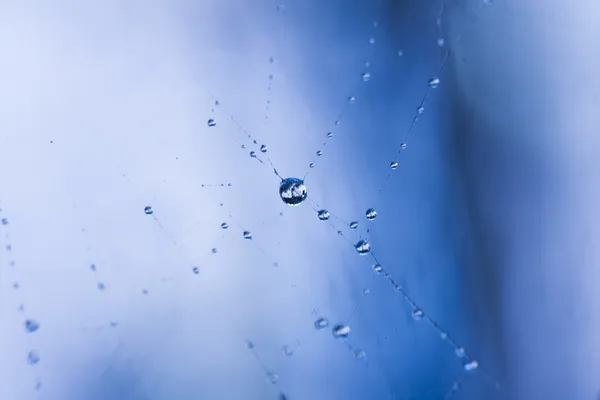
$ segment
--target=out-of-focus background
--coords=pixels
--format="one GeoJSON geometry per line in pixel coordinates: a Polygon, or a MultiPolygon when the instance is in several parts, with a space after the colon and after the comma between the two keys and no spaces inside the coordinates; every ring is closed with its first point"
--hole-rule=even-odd
{"type": "Polygon", "coordinates": [[[573,4],[559,2],[448,0],[444,2],[386,1],[111,1],[5,2],[0,5],[0,245],[0,399],[43,400],[286,399],[593,399],[600,388],[600,358],[594,344],[600,328],[594,268],[597,263],[597,128],[600,6],[589,0],[573,4]],[[352,245],[367,238],[378,261],[415,302],[480,365],[468,373],[451,343],[425,319],[414,320],[413,310],[382,274],[375,273],[371,256],[359,256],[352,245]],[[269,163],[284,177],[306,178],[309,199],[296,208],[287,207],[278,196],[279,180],[269,163]],[[401,145],[425,94],[428,98],[403,151],[401,145]],[[352,329],[346,339],[333,338],[332,327],[344,323],[352,329]],[[328,319],[328,329],[315,330],[318,318],[328,319]],[[318,209],[328,209],[329,221],[318,220],[318,209]],[[369,222],[364,213],[373,206],[378,216],[369,222]],[[429,89],[428,80],[439,77],[439,88],[429,89]],[[396,170],[389,167],[401,149],[396,170]]]}

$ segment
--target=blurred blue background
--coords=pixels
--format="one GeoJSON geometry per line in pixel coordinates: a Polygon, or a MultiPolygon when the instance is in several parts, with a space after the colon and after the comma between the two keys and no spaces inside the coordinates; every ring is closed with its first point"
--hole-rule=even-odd
{"type": "Polygon", "coordinates": [[[289,399],[586,399],[597,394],[600,360],[593,348],[600,323],[594,286],[597,181],[597,58],[592,50],[599,32],[600,8],[590,0],[572,7],[560,3],[452,1],[231,1],[4,2],[1,6],[0,182],[1,233],[0,268],[0,400],[54,400],[275,399],[282,395],[289,399]],[[480,363],[480,369],[468,374],[452,348],[426,320],[414,321],[411,308],[385,279],[372,270],[373,259],[357,255],[352,243],[367,237],[378,261],[427,313],[480,363]],[[282,177],[306,177],[309,199],[296,208],[285,206],[278,195],[279,180],[268,165],[267,155],[282,177]],[[389,168],[448,47],[452,52],[394,170],[389,168]],[[330,328],[339,323],[352,327],[348,340],[333,339],[330,328]],[[39,331],[27,334],[23,323],[30,318],[40,323],[39,331]],[[329,329],[315,331],[314,321],[327,317],[329,329]],[[331,220],[319,221],[315,209],[329,209],[331,220]],[[378,218],[368,223],[364,211],[375,206],[378,218]],[[36,349],[41,360],[29,366],[27,354],[36,349]],[[347,227],[354,220],[359,222],[356,232],[347,227]],[[249,155],[254,150],[264,164],[249,155]]]}

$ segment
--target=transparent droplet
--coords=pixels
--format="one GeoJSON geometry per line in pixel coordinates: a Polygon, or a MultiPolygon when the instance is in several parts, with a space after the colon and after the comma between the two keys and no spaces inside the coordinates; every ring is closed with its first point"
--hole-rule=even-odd
{"type": "Polygon", "coordinates": [[[356,97],[354,96],[350,96],[351,97],[348,97],[347,101],[349,102],[347,103],[354,104],[356,101],[356,97]]]}
{"type": "Polygon", "coordinates": [[[328,132],[327,135],[328,138],[332,138],[333,134],[333,132],[328,132]]]}
{"type": "Polygon", "coordinates": [[[339,125],[340,124],[340,120],[336,120],[334,123],[335,125],[339,125]]]}
{"type": "Polygon", "coordinates": [[[149,215],[153,214],[153,210],[151,206],[146,206],[144,209],[144,213],[148,215],[149,215]]]}
{"type": "Polygon", "coordinates": [[[406,143],[401,143],[401,149],[404,149],[402,150],[406,149],[407,145],[406,143]]]}
{"type": "Polygon", "coordinates": [[[254,158],[256,157],[256,153],[255,151],[251,151],[249,154],[250,154],[250,157],[254,158]]]}
{"type": "Polygon", "coordinates": [[[101,282],[100,281],[97,285],[98,289],[101,290],[105,290],[106,288],[105,284],[101,282]]]}
{"type": "Polygon", "coordinates": [[[2,221],[2,225],[8,225],[8,223],[9,223],[7,218],[2,218],[1,223],[2,221]]]}
{"type": "Polygon", "coordinates": [[[28,333],[32,333],[37,331],[39,329],[40,325],[37,321],[31,319],[27,319],[24,324],[25,328],[28,333]]]}
{"type": "Polygon", "coordinates": [[[366,72],[361,75],[361,76],[364,82],[366,82],[370,80],[371,78],[371,74],[368,72],[366,72]]]}
{"type": "Polygon", "coordinates": [[[96,264],[91,264],[90,267],[91,271],[95,272],[97,269],[98,268],[94,265],[96,264]]]}
{"type": "Polygon", "coordinates": [[[358,228],[358,221],[351,221],[349,225],[350,229],[354,229],[353,230],[358,228]]]}
{"type": "Polygon", "coordinates": [[[287,9],[286,8],[284,4],[279,4],[277,7],[277,11],[279,12],[283,12],[287,9]]]}
{"type": "Polygon", "coordinates": [[[261,144],[260,150],[261,152],[266,153],[267,151],[267,146],[263,144],[262,146],[261,144]]]}
{"type": "Polygon", "coordinates": [[[464,347],[457,347],[456,346],[455,351],[456,356],[460,358],[465,357],[466,353],[464,347]]]}
{"type": "Polygon", "coordinates": [[[246,340],[246,345],[248,349],[253,349],[255,346],[253,342],[249,340],[246,340]]]}
{"type": "Polygon", "coordinates": [[[443,47],[445,45],[445,41],[444,38],[438,38],[437,40],[437,44],[439,47],[443,47]]]}
{"type": "Polygon", "coordinates": [[[192,270],[194,274],[199,274],[200,270],[198,266],[194,266],[192,270]]]}
{"type": "Polygon", "coordinates": [[[320,150],[318,150],[316,153],[317,156],[320,156],[324,153],[320,150]]]}
{"type": "Polygon", "coordinates": [[[207,125],[210,127],[212,127],[216,126],[216,121],[212,118],[207,121],[207,125]]]}
{"type": "Polygon", "coordinates": [[[478,361],[474,360],[468,360],[468,361],[463,364],[465,371],[471,372],[472,371],[476,370],[479,366],[479,365],[478,361]]]}
{"type": "Polygon", "coordinates": [[[380,264],[377,264],[373,265],[373,270],[378,273],[381,273],[383,270],[382,266],[380,264]]]}
{"type": "Polygon", "coordinates": [[[370,62],[368,61],[366,61],[364,65],[367,69],[368,68],[370,67],[370,62]]]}
{"type": "Polygon", "coordinates": [[[307,189],[305,185],[303,180],[296,178],[285,178],[280,184],[279,193],[282,200],[286,204],[291,206],[295,206],[301,204],[307,197],[307,189]]]}
{"type": "Polygon", "coordinates": [[[428,82],[428,86],[432,88],[436,88],[438,87],[440,83],[440,79],[438,78],[430,78],[428,82]]]}
{"type": "Polygon", "coordinates": [[[366,356],[366,352],[363,350],[358,349],[354,351],[354,354],[355,358],[361,360],[365,358],[366,356]]]}
{"type": "Polygon", "coordinates": [[[276,384],[279,380],[279,375],[271,372],[267,374],[267,376],[269,380],[272,384],[276,384]]]}
{"type": "Polygon", "coordinates": [[[422,114],[423,113],[425,108],[422,106],[418,107],[417,110],[418,114],[422,114]]]}
{"type": "Polygon", "coordinates": [[[347,325],[335,325],[332,330],[332,334],[334,338],[347,338],[349,335],[351,328],[347,325]]]}
{"type": "Polygon", "coordinates": [[[367,254],[370,250],[370,244],[365,240],[359,240],[355,246],[356,251],[360,254],[363,255],[367,254]]]}
{"type": "Polygon", "coordinates": [[[373,208],[369,208],[366,212],[365,214],[367,219],[369,220],[373,220],[377,217],[377,213],[375,209],[373,208]]]}
{"type": "Polygon", "coordinates": [[[36,350],[31,350],[28,354],[27,358],[27,362],[31,365],[33,365],[37,364],[40,360],[40,356],[38,351],[36,350]]]}
{"type": "Polygon", "coordinates": [[[397,53],[397,54],[399,57],[403,56],[403,51],[402,50],[398,50],[397,53]]]}
{"type": "Polygon", "coordinates": [[[243,238],[245,239],[250,240],[252,239],[252,235],[251,232],[248,231],[244,231],[243,234],[243,238]]]}
{"type": "Polygon", "coordinates": [[[398,162],[396,161],[394,161],[390,163],[391,170],[392,169],[394,170],[397,169],[398,165],[398,162]]]}
{"type": "Polygon", "coordinates": [[[221,224],[221,228],[225,230],[226,229],[228,229],[228,224],[224,222],[221,224]]]}
{"type": "Polygon", "coordinates": [[[378,21],[373,21],[373,27],[376,27],[374,28],[378,27],[378,21]]]}
{"type": "Polygon", "coordinates": [[[288,357],[291,357],[294,353],[294,349],[289,345],[284,345],[282,348],[283,353],[288,357]]]}
{"type": "Polygon", "coordinates": [[[269,63],[271,63],[271,64],[275,62],[275,58],[271,56],[269,59],[269,63]]]}
{"type": "Polygon", "coordinates": [[[371,37],[369,40],[369,42],[370,44],[374,44],[375,42],[375,38],[371,37]]]}
{"type": "Polygon", "coordinates": [[[421,309],[414,309],[412,315],[415,320],[419,320],[423,318],[424,316],[424,311],[421,309]]]}
{"type": "Polygon", "coordinates": [[[365,287],[362,291],[362,294],[365,295],[369,295],[370,293],[370,289],[366,288],[365,287]]]}
{"type": "Polygon", "coordinates": [[[214,255],[215,254],[218,252],[218,249],[216,248],[212,248],[211,251],[214,255]]]}
{"type": "Polygon", "coordinates": [[[328,211],[326,210],[321,210],[319,211],[318,212],[318,217],[321,221],[325,221],[330,219],[330,215],[328,211]]]}
{"type": "Polygon", "coordinates": [[[315,164],[314,163],[310,163],[309,166],[309,168],[314,168],[315,164]]]}
{"type": "MultiPolygon", "coordinates": [[[[270,79],[268,80],[272,80],[274,79],[274,75],[273,74],[269,74],[268,78],[270,79]]],[[[267,100],[267,104],[269,104],[272,102],[269,100],[267,100]]]]}
{"type": "Polygon", "coordinates": [[[442,340],[446,340],[448,338],[448,334],[446,332],[442,332],[440,333],[440,337],[442,340]]]}
{"type": "Polygon", "coordinates": [[[314,328],[317,330],[319,330],[327,328],[329,326],[329,322],[327,319],[323,318],[318,318],[314,323],[314,328]]]}

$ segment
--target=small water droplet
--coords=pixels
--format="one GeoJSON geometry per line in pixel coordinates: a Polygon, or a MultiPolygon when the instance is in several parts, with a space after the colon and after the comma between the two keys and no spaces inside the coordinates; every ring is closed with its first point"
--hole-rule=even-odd
{"type": "Polygon", "coordinates": [[[367,219],[369,220],[373,220],[377,217],[377,213],[375,209],[373,208],[369,208],[366,212],[365,214],[367,219]]]}
{"type": "Polygon", "coordinates": [[[406,143],[401,143],[401,149],[404,149],[402,150],[406,149],[407,145],[406,143]]]}
{"type": "Polygon", "coordinates": [[[356,101],[356,97],[354,96],[349,96],[347,100],[349,104],[354,104],[356,101]]]}
{"type": "Polygon", "coordinates": [[[37,331],[39,329],[40,325],[37,321],[31,319],[27,319],[24,324],[25,328],[28,333],[32,333],[37,331]]]}
{"type": "Polygon", "coordinates": [[[8,223],[9,223],[7,218],[2,218],[1,223],[2,221],[2,225],[8,225],[8,223]]]}
{"type": "Polygon", "coordinates": [[[212,119],[208,119],[207,124],[209,127],[213,127],[216,126],[216,122],[215,120],[211,118],[212,119]]]}
{"type": "Polygon", "coordinates": [[[269,59],[269,63],[271,63],[271,64],[275,62],[275,58],[271,56],[269,59]]]}
{"type": "Polygon", "coordinates": [[[279,193],[281,198],[283,202],[290,206],[294,206],[298,205],[304,201],[307,197],[307,189],[305,185],[303,180],[296,178],[285,178],[280,184],[279,193]]]}
{"type": "Polygon", "coordinates": [[[149,215],[153,214],[153,210],[151,206],[146,206],[144,209],[144,213],[147,215],[149,215]]]}
{"type": "Polygon", "coordinates": [[[267,374],[267,376],[269,380],[272,384],[276,384],[279,380],[279,375],[271,372],[267,374]]]}
{"type": "Polygon", "coordinates": [[[314,168],[315,164],[314,163],[310,163],[309,166],[309,168],[314,168]]]}
{"type": "Polygon", "coordinates": [[[370,293],[370,289],[366,288],[365,289],[364,288],[362,292],[363,294],[364,295],[369,295],[370,293]]]}
{"type": "Polygon", "coordinates": [[[221,224],[221,229],[228,229],[228,224],[224,222],[221,224]]]}
{"type": "Polygon", "coordinates": [[[286,6],[283,4],[279,4],[277,7],[277,11],[280,12],[284,12],[286,10],[286,6]]]}
{"type": "Polygon", "coordinates": [[[96,264],[91,264],[90,267],[91,271],[96,272],[97,268],[95,265],[96,264]]]}
{"type": "Polygon", "coordinates": [[[218,249],[216,248],[212,248],[211,250],[212,254],[216,254],[218,251],[218,249]]]}
{"type": "Polygon", "coordinates": [[[348,325],[341,325],[341,324],[333,327],[332,332],[333,337],[337,339],[338,338],[342,339],[348,337],[351,329],[348,325]]]}
{"type": "Polygon", "coordinates": [[[371,78],[371,74],[368,72],[366,72],[361,75],[361,76],[364,82],[366,82],[370,80],[371,78]]]}
{"type": "Polygon", "coordinates": [[[319,211],[318,212],[318,217],[321,221],[325,221],[330,219],[330,215],[328,211],[326,210],[321,210],[319,211]]]}
{"type": "Polygon", "coordinates": [[[198,266],[194,266],[192,269],[193,273],[195,274],[199,274],[200,270],[198,266]]]}
{"type": "Polygon", "coordinates": [[[448,334],[446,332],[442,332],[440,333],[440,337],[442,340],[446,340],[448,338],[448,334]]]}
{"type": "Polygon", "coordinates": [[[253,342],[249,340],[246,340],[246,345],[248,349],[253,349],[255,346],[253,342]]]}
{"type": "Polygon", "coordinates": [[[422,114],[423,113],[425,108],[423,106],[419,106],[417,109],[418,114],[422,114]]]}
{"type": "Polygon", "coordinates": [[[437,45],[440,47],[444,47],[445,43],[445,42],[444,38],[438,38],[437,41],[437,45]]]}
{"type": "Polygon", "coordinates": [[[340,124],[340,120],[336,120],[334,123],[335,125],[339,125],[340,124]]]}
{"type": "Polygon", "coordinates": [[[376,27],[374,28],[378,27],[378,21],[373,21],[373,27],[376,27]]]}
{"type": "Polygon", "coordinates": [[[415,320],[419,320],[423,318],[424,316],[424,311],[421,309],[414,309],[412,315],[415,320]]]}
{"type": "Polygon", "coordinates": [[[354,351],[354,354],[355,358],[361,360],[365,358],[366,356],[366,352],[363,350],[358,349],[354,351]]]}
{"type": "Polygon", "coordinates": [[[382,266],[380,264],[377,264],[373,265],[373,270],[378,273],[381,273],[383,270],[382,266]]]}
{"type": "Polygon", "coordinates": [[[97,285],[98,289],[102,291],[106,289],[106,287],[104,283],[100,282],[97,285]]]}
{"type": "Polygon", "coordinates": [[[333,136],[333,132],[328,132],[327,134],[327,138],[332,138],[333,136]]]}
{"type": "Polygon", "coordinates": [[[355,247],[356,251],[360,254],[363,255],[367,254],[370,250],[370,244],[365,240],[360,240],[356,243],[355,247]]]}
{"type": "Polygon", "coordinates": [[[390,166],[392,170],[393,170],[397,169],[398,165],[398,162],[396,161],[394,161],[390,163],[390,166]]]}
{"type": "Polygon", "coordinates": [[[351,221],[349,225],[350,229],[353,229],[354,230],[358,228],[358,221],[351,221]]]}
{"type": "Polygon", "coordinates": [[[430,78],[428,82],[428,86],[432,88],[436,88],[438,87],[440,83],[440,79],[438,78],[430,78]]]}
{"type": "Polygon", "coordinates": [[[31,350],[28,354],[27,358],[27,362],[31,365],[33,365],[37,364],[40,360],[40,356],[38,351],[36,350],[31,350]]]}
{"type": "Polygon", "coordinates": [[[250,154],[250,157],[254,158],[256,157],[256,153],[255,151],[251,151],[249,154],[250,154]]]}
{"type": "Polygon", "coordinates": [[[320,156],[324,153],[320,150],[316,152],[317,157],[318,156],[320,156]]]}
{"type": "Polygon", "coordinates": [[[460,346],[455,348],[455,352],[456,356],[460,358],[465,357],[466,353],[464,347],[460,347],[460,346]]]}
{"type": "Polygon", "coordinates": [[[143,295],[148,295],[148,293],[149,293],[147,289],[143,289],[142,292],[143,295]]]}
{"type": "Polygon", "coordinates": [[[397,56],[399,56],[399,57],[403,56],[403,52],[402,50],[398,50],[397,52],[397,56]]]}
{"type": "Polygon", "coordinates": [[[319,330],[327,328],[329,325],[329,321],[325,318],[318,318],[314,323],[314,328],[317,330],[319,330]]]}
{"type": "Polygon", "coordinates": [[[252,235],[251,232],[248,231],[244,231],[243,234],[243,238],[245,239],[250,240],[252,239],[252,235]]]}
{"type": "Polygon", "coordinates": [[[289,345],[284,345],[282,348],[283,353],[288,357],[291,357],[294,353],[294,349],[289,345]]]}
{"type": "Polygon", "coordinates": [[[479,366],[479,365],[478,361],[474,360],[468,360],[468,361],[464,363],[464,370],[470,372],[476,370],[479,366]]]}
{"type": "Polygon", "coordinates": [[[263,144],[262,146],[261,144],[260,150],[261,152],[266,153],[267,151],[267,146],[263,144]]]}
{"type": "Polygon", "coordinates": [[[370,44],[374,44],[375,42],[375,38],[371,37],[369,40],[369,42],[370,44]]]}

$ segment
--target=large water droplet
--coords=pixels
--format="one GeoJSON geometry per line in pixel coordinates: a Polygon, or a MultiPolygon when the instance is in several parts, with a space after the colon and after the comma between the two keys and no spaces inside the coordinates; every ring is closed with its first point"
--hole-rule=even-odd
{"type": "Polygon", "coordinates": [[[363,255],[367,254],[370,250],[370,244],[365,240],[360,240],[356,243],[355,247],[356,251],[360,254],[363,255]]]}
{"type": "Polygon", "coordinates": [[[323,318],[318,318],[314,323],[314,327],[316,330],[320,330],[328,327],[329,326],[329,322],[327,319],[323,318]]]}
{"type": "Polygon", "coordinates": [[[299,205],[301,203],[307,198],[307,189],[302,179],[294,178],[285,178],[280,184],[279,193],[282,201],[288,205],[293,206],[299,205]]]}
{"type": "Polygon", "coordinates": [[[207,124],[209,127],[213,127],[216,126],[216,122],[215,120],[211,118],[212,119],[208,119],[207,124]]]}
{"type": "Polygon", "coordinates": [[[38,351],[36,350],[31,350],[28,354],[27,358],[27,362],[31,365],[33,365],[37,364],[40,360],[40,356],[38,351]]]}
{"type": "Polygon", "coordinates": [[[371,74],[368,72],[366,72],[361,75],[361,76],[364,82],[366,82],[370,80],[371,78],[371,74]]]}
{"type": "Polygon", "coordinates": [[[144,209],[144,213],[148,215],[149,215],[153,214],[153,210],[151,206],[146,206],[144,209]]]}
{"type": "Polygon", "coordinates": [[[438,78],[430,78],[428,82],[429,87],[433,88],[437,88],[438,87],[440,83],[440,79],[438,78]]]}
{"type": "Polygon", "coordinates": [[[39,329],[40,325],[37,321],[30,319],[29,319],[25,321],[24,325],[27,332],[31,333],[35,332],[39,329]]]}
{"type": "Polygon", "coordinates": [[[321,221],[325,221],[330,219],[330,215],[328,211],[326,210],[321,210],[319,211],[318,212],[318,217],[321,221]]]}
{"type": "Polygon", "coordinates": [[[349,225],[350,229],[353,229],[354,230],[358,228],[358,221],[351,221],[349,225]]]}
{"type": "Polygon", "coordinates": [[[262,146],[261,144],[260,150],[261,152],[266,153],[268,149],[267,150],[267,146],[263,144],[262,146]]]}
{"type": "Polygon", "coordinates": [[[336,338],[347,338],[349,335],[351,328],[347,325],[337,325],[333,327],[332,331],[332,335],[336,338]]]}
{"type": "Polygon", "coordinates": [[[245,239],[250,240],[252,239],[252,235],[251,232],[248,231],[244,231],[243,234],[243,238],[245,239]]]}
{"type": "Polygon", "coordinates": [[[367,219],[369,220],[373,220],[377,217],[377,213],[375,209],[373,208],[369,208],[366,212],[365,214],[367,219]]]}

